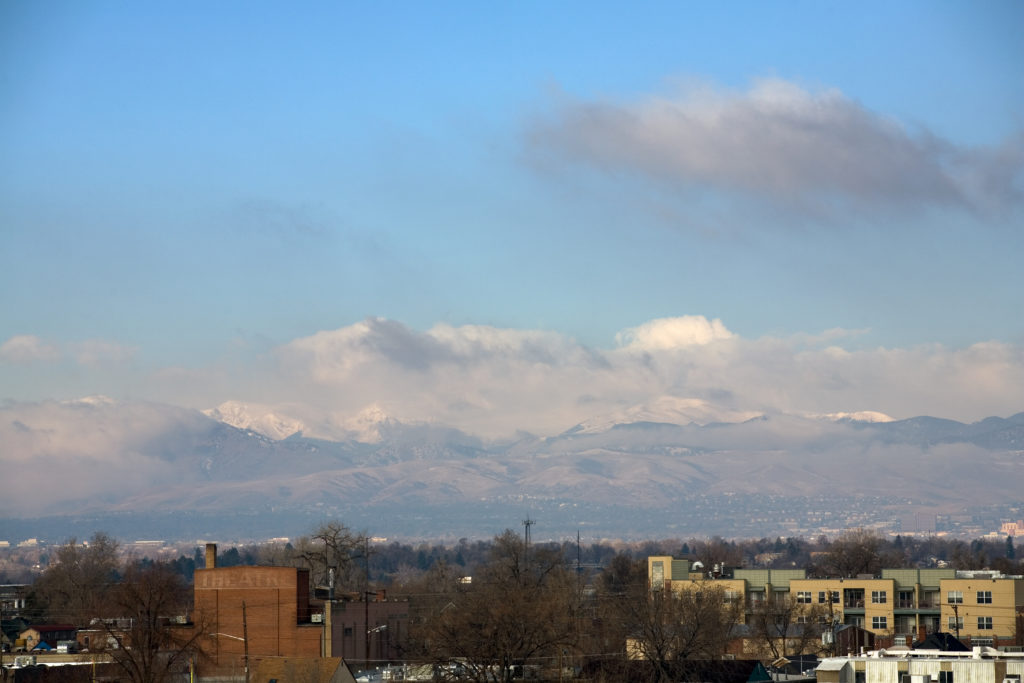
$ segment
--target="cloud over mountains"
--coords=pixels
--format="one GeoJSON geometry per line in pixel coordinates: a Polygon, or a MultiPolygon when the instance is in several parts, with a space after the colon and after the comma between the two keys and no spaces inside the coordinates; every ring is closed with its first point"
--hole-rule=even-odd
{"type": "MultiPolygon", "coordinates": [[[[73,510],[233,510],[328,504],[371,506],[510,503],[525,490],[549,500],[601,506],[626,496],[663,506],[691,494],[822,495],[821,484],[836,476],[857,478],[853,469],[887,468],[894,483],[911,476],[923,458],[945,462],[969,481],[978,458],[1004,472],[998,495],[1018,490],[1022,415],[970,425],[934,419],[899,420],[924,413],[968,421],[1019,412],[1024,375],[1024,350],[1010,344],[987,342],[965,348],[849,349],[840,345],[857,335],[837,330],[788,338],[745,339],[718,320],[685,316],[651,320],[618,333],[614,347],[597,350],[554,332],[440,324],[422,332],[392,320],[376,318],[293,340],[246,364],[189,371],[190,400],[117,400],[99,396],[68,401],[8,402],[0,406],[0,456],[6,469],[18,471],[18,489],[5,497],[5,514],[42,514],[73,510]],[[225,386],[233,390],[217,407],[194,404],[225,386]]],[[[951,498],[944,475],[936,482],[917,481],[927,497],[952,503],[977,493],[978,481],[951,498]]],[[[850,495],[877,495],[873,478],[850,495]]],[[[149,379],[151,391],[159,395],[163,370],[149,379]]]]}
{"type": "Polygon", "coordinates": [[[589,418],[664,396],[709,400],[730,410],[801,413],[877,411],[900,418],[925,413],[966,420],[1015,411],[1020,401],[1019,387],[1024,380],[1024,350],[1012,345],[990,341],[955,350],[933,345],[911,348],[846,349],[841,344],[856,335],[834,330],[819,336],[746,339],[730,331],[722,321],[695,316],[653,320],[618,333],[613,349],[592,349],[558,333],[440,325],[421,333],[394,321],[375,319],[295,340],[278,348],[266,381],[275,388],[280,401],[295,405],[316,403],[324,409],[316,414],[297,415],[314,433],[337,434],[338,426],[371,404],[400,419],[441,423],[483,436],[502,437],[520,430],[552,435],[589,418]]]}
{"type": "MultiPolygon", "coordinates": [[[[833,329],[822,334],[749,339],[730,331],[724,322],[697,315],[652,320],[620,332],[613,348],[592,348],[555,332],[441,324],[421,332],[396,321],[376,318],[292,340],[259,357],[232,360],[230,365],[153,372],[135,385],[147,387],[147,398],[197,409],[211,409],[230,401],[263,406],[276,433],[286,433],[298,423],[307,436],[344,439],[367,411],[408,422],[444,425],[486,438],[504,438],[521,431],[542,435],[557,434],[586,420],[665,397],[709,402],[726,410],[747,413],[827,414],[875,411],[898,418],[927,414],[966,421],[1018,411],[1024,382],[1024,348],[1003,342],[980,342],[959,350],[932,344],[907,348],[856,348],[856,333],[833,329]]],[[[4,344],[21,360],[18,340],[4,344]]],[[[36,339],[31,348],[48,348],[47,342],[36,339]]],[[[46,354],[36,353],[34,363],[44,362],[46,354]]]]}

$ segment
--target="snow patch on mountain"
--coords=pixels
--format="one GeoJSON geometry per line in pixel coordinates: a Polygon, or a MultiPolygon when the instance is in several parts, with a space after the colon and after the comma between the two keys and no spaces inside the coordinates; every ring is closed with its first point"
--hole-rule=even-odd
{"type": "Polygon", "coordinates": [[[102,395],[92,395],[60,402],[64,405],[73,406],[77,405],[82,406],[100,407],[117,405],[117,401],[109,397],[102,395]]]}
{"type": "Polygon", "coordinates": [[[201,411],[210,418],[240,429],[253,431],[276,440],[281,440],[298,433],[305,431],[305,424],[300,420],[275,413],[269,407],[256,404],[249,404],[237,401],[228,401],[215,408],[201,411]]]}
{"type": "Polygon", "coordinates": [[[342,426],[350,438],[363,443],[380,443],[384,438],[383,432],[389,427],[397,426],[399,422],[393,418],[379,405],[375,403],[366,407],[355,416],[346,420],[342,421],[342,426]]]}
{"type": "Polygon", "coordinates": [[[693,424],[703,426],[712,423],[739,423],[763,416],[761,412],[730,409],[710,403],[702,399],[663,396],[651,401],[584,421],[571,430],[575,434],[593,434],[606,432],[617,425],[641,423],[645,422],[684,425],[693,424]]]}
{"type": "Polygon", "coordinates": [[[841,412],[822,414],[809,414],[808,417],[838,422],[843,421],[848,421],[874,423],[884,423],[897,421],[896,419],[883,413],[875,411],[857,411],[853,412],[841,412]]]}

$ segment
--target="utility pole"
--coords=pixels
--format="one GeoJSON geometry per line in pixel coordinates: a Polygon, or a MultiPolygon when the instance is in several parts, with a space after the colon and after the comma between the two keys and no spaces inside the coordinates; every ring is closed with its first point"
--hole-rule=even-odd
{"type": "Polygon", "coordinates": [[[364,539],[364,606],[364,666],[369,667],[370,642],[369,625],[369,597],[371,593],[369,590],[369,539],[367,535],[364,539]]]}
{"type": "Polygon", "coordinates": [[[527,516],[523,523],[525,529],[524,538],[524,565],[528,567],[529,563],[529,552],[531,540],[531,531],[530,527],[536,523],[527,516]]]}
{"type": "Polygon", "coordinates": [[[323,643],[321,656],[328,657],[333,657],[333,630],[332,617],[336,569],[334,566],[328,567],[328,597],[324,612],[322,619],[323,624],[322,629],[322,639],[323,643]]]}
{"type": "Polygon", "coordinates": [[[249,645],[247,633],[246,603],[242,601],[243,634],[245,683],[250,683],[249,660],[249,645]]]}

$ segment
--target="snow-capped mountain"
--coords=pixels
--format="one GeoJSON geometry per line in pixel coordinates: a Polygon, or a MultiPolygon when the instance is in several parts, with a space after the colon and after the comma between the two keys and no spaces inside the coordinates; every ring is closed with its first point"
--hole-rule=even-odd
{"type": "MultiPolygon", "coordinates": [[[[874,500],[867,515],[893,515],[895,510],[1019,500],[1024,484],[1024,413],[967,424],[927,416],[895,421],[867,412],[812,417],[725,409],[702,400],[663,398],[579,423],[578,427],[548,438],[522,434],[513,441],[496,444],[447,426],[395,420],[379,405],[329,422],[341,439],[310,438],[306,423],[272,407],[230,403],[204,413],[166,405],[93,398],[79,401],[0,405],[0,445],[8,471],[17,470],[19,484],[0,497],[0,518],[44,514],[133,512],[223,515],[289,510],[322,516],[329,509],[385,521],[403,517],[451,529],[453,518],[466,527],[482,512],[545,505],[551,510],[587,509],[585,525],[620,524],[626,508],[638,525],[657,525],[670,510],[697,509],[711,497],[719,498],[701,524],[749,523],[755,501],[818,500],[824,513],[834,514],[838,494],[874,500]]],[[[639,533],[659,533],[650,526],[637,529],[639,533]]]]}
{"type": "Polygon", "coordinates": [[[306,430],[304,423],[300,420],[274,412],[269,407],[256,404],[248,404],[237,401],[227,401],[215,408],[202,411],[205,415],[213,419],[243,430],[250,430],[276,440],[283,439],[306,430]]]}

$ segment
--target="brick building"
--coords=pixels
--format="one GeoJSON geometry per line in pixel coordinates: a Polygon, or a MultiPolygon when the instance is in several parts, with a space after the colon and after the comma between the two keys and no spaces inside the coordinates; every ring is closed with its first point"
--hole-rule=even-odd
{"type": "Polygon", "coordinates": [[[264,567],[244,566],[224,568],[216,566],[216,544],[207,544],[205,568],[195,570],[193,623],[205,632],[199,643],[204,655],[199,662],[203,675],[242,673],[248,663],[250,671],[257,661],[265,657],[319,657],[323,655],[325,629],[322,620],[314,621],[314,613],[322,616],[322,606],[315,608],[310,603],[309,570],[291,567],[264,567]]]}

